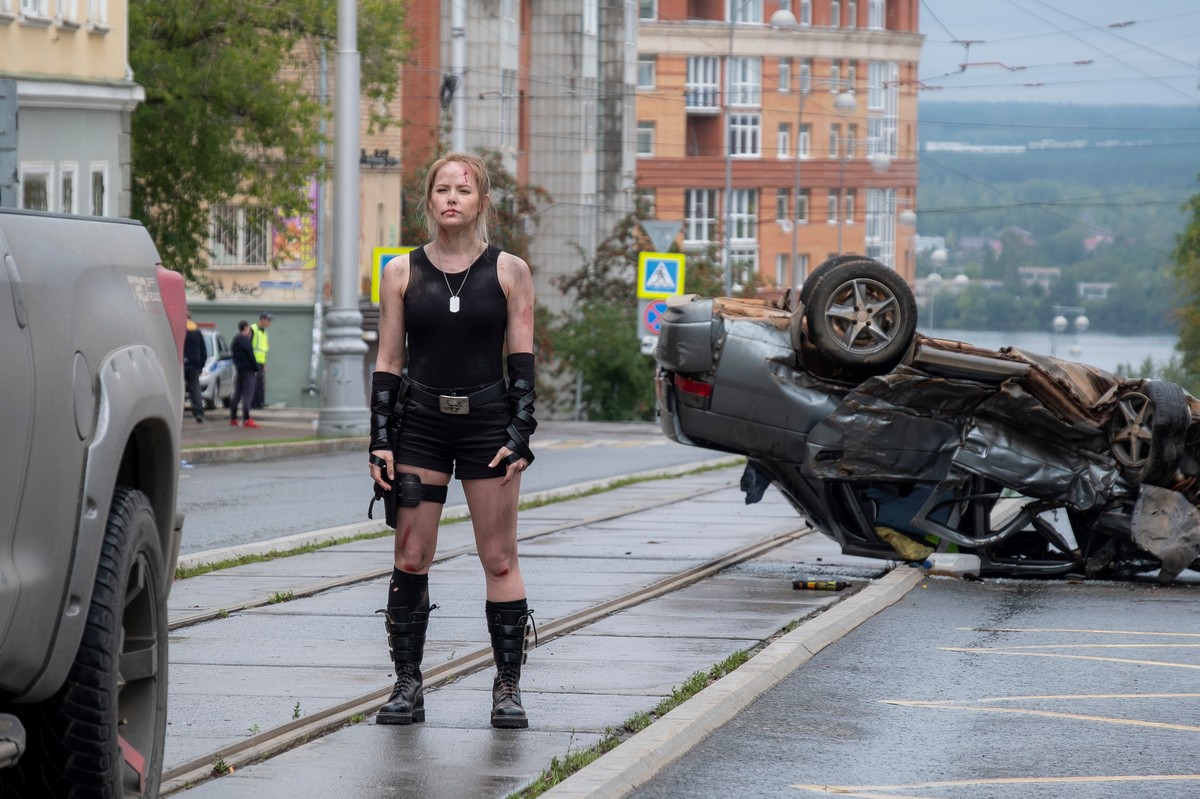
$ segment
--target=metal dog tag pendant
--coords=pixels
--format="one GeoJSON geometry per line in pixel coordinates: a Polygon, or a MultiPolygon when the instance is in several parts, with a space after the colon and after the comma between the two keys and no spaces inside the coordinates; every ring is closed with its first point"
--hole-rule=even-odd
{"type": "Polygon", "coordinates": [[[451,296],[449,300],[449,310],[451,313],[455,313],[459,312],[460,304],[458,296],[451,296]]]}

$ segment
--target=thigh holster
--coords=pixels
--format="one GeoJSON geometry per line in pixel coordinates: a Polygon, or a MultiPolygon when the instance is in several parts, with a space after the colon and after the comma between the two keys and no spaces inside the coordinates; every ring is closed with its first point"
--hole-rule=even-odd
{"type": "MultiPolygon", "coordinates": [[[[389,490],[374,483],[374,496],[368,507],[368,518],[373,519],[372,511],[376,501],[382,500],[385,508],[385,521],[388,526],[395,529],[397,507],[416,507],[423,501],[445,504],[447,494],[447,486],[424,485],[418,476],[410,473],[399,473],[389,490]]],[[[382,470],[384,466],[381,459],[379,464],[382,470]]]]}

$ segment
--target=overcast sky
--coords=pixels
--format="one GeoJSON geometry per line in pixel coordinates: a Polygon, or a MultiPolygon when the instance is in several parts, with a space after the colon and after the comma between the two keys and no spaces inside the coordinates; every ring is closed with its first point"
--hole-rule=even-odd
{"type": "Polygon", "coordinates": [[[1200,0],[921,0],[919,13],[924,42],[919,76],[924,85],[942,88],[921,93],[922,101],[1043,101],[1100,104],[1141,103],[1159,105],[1191,105],[1200,109],[1200,0]]]}

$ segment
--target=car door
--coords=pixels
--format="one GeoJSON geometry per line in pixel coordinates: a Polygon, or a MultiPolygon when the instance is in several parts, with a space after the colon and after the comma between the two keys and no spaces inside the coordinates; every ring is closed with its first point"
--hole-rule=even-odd
{"type": "Polygon", "coordinates": [[[2,234],[0,234],[0,362],[0,430],[4,431],[6,442],[0,449],[0,642],[11,620],[9,616],[15,607],[18,585],[13,560],[13,538],[25,482],[33,426],[34,386],[31,342],[28,327],[28,315],[17,265],[2,234]]]}

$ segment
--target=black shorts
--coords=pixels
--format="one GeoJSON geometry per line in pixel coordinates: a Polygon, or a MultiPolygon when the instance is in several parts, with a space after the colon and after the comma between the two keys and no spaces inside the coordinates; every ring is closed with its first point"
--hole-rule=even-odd
{"type": "Polygon", "coordinates": [[[405,402],[395,458],[397,464],[426,468],[456,476],[459,480],[503,477],[507,471],[504,463],[490,469],[488,465],[508,439],[506,429],[512,417],[511,402],[506,393],[480,407],[472,407],[468,415],[448,414],[410,398],[405,402]]]}

